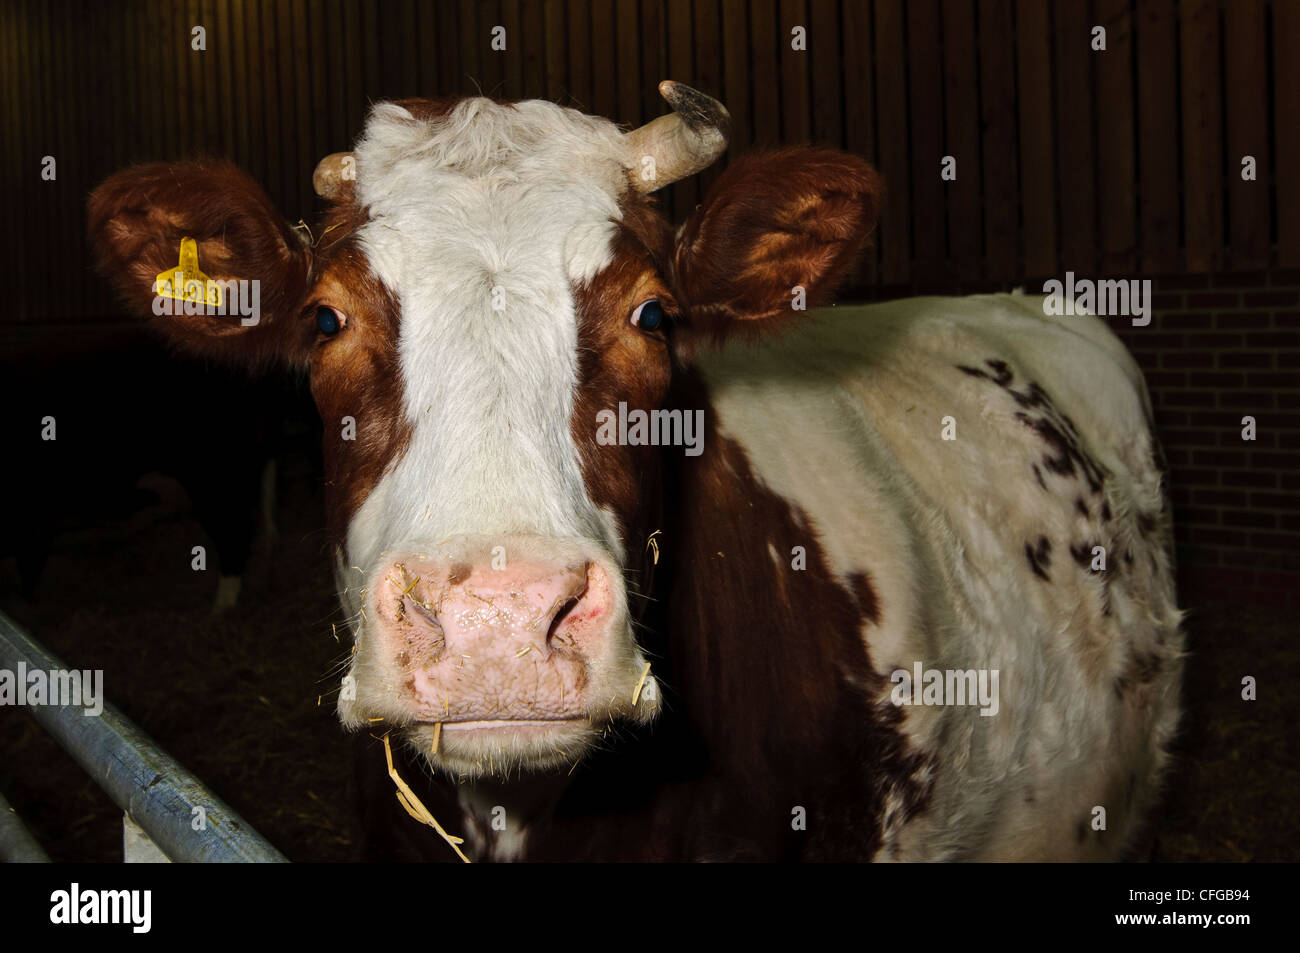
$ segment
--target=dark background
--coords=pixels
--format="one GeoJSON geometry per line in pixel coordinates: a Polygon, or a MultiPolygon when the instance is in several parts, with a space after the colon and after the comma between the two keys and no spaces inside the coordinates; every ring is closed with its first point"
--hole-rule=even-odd
{"type": "MultiPolygon", "coordinates": [[[[686,82],[724,101],[736,123],[729,157],[759,145],[815,141],[867,156],[884,175],[889,193],[872,249],[844,295],[847,300],[1041,287],[1045,277],[1153,278],[1157,305],[1149,328],[1112,322],[1146,372],[1172,470],[1181,600],[1189,609],[1188,717],[1170,797],[1157,818],[1156,856],[1167,859],[1294,859],[1298,853],[1295,611],[1300,608],[1300,80],[1300,0],[527,0],[444,2],[321,0],[72,3],[0,1],[0,180],[10,225],[0,232],[7,306],[0,314],[5,511],[0,534],[0,605],[74,666],[105,667],[109,696],[295,859],[341,859],[349,854],[347,747],[331,716],[334,602],[320,511],[315,416],[299,379],[247,382],[171,356],[112,300],[85,247],[85,197],[100,180],[128,163],[209,153],[231,157],[262,182],[288,221],[311,223],[320,209],[309,182],[318,158],[351,145],[370,102],[387,97],[465,94],[551,98],[632,126],[665,112],[655,88],[664,77],[686,82]],[[255,497],[264,457],[278,461],[274,536],[260,518],[239,606],[210,615],[217,570],[191,571],[190,547],[214,543],[203,499],[255,497]],[[34,526],[46,528],[51,555],[32,590],[18,562],[34,526]],[[39,437],[40,417],[59,411],[59,465],[39,437]],[[1260,702],[1239,701],[1242,676],[1260,679],[1260,702]],[[957,158],[957,181],[939,179],[942,156],[957,158]],[[1106,26],[1107,51],[1090,50],[1092,26],[1106,26]],[[1241,441],[1242,415],[1258,420],[1257,440],[1241,441]],[[493,26],[506,27],[507,51],[490,50],[493,26]],[[1257,158],[1257,181],[1240,179],[1244,155],[1257,158]],[[206,51],[191,50],[192,26],[206,28],[206,51]],[[791,50],[793,27],[806,27],[807,51],[791,50]],[[57,179],[41,180],[43,156],[57,159],[57,179]]],[[[117,859],[116,810],[22,713],[0,711],[0,786],[57,858],[117,859]]],[[[680,221],[722,169],[722,163],[665,194],[664,205],[680,221]]]]}

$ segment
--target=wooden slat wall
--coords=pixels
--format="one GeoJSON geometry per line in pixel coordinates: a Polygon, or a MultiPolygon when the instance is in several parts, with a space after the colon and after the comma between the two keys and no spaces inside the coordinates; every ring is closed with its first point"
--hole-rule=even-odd
{"type": "MultiPolygon", "coordinates": [[[[292,223],[319,213],[309,174],[320,155],[346,147],[358,133],[370,103],[386,97],[488,94],[504,98],[543,96],[627,123],[641,123],[665,111],[655,87],[662,77],[693,83],[726,102],[736,127],[729,160],[752,147],[808,141],[851,150],[877,165],[889,192],[873,244],[855,278],[861,286],[1007,286],[1064,272],[1123,275],[1300,265],[1300,0],[675,0],[79,0],[10,0],[0,5],[0,176],[13,222],[0,241],[12,301],[0,322],[79,319],[112,311],[105,285],[88,272],[84,199],[97,182],[128,163],[206,153],[228,156],[249,169],[292,223]],[[39,162],[47,154],[57,158],[57,181],[42,182],[39,162]],[[957,180],[940,180],[942,156],[957,158],[957,180]],[[1241,158],[1255,156],[1257,179],[1241,180],[1241,158]],[[206,51],[190,48],[195,25],[206,28],[206,51]],[[506,28],[506,50],[490,48],[495,26],[506,28]],[[1092,49],[1092,30],[1106,27],[1106,50],[1092,49]],[[807,49],[791,45],[800,27],[807,49]]],[[[662,206],[678,219],[690,213],[720,172],[723,163],[666,194],[662,206]]]]}

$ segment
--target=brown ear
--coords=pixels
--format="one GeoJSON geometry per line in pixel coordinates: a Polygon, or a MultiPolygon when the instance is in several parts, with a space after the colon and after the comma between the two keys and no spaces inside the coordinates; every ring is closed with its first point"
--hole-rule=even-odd
{"type": "Polygon", "coordinates": [[[757,328],[767,319],[794,315],[795,287],[804,288],[806,308],[826,302],[853,265],[876,221],[884,190],[880,177],[865,161],[848,154],[825,149],[795,148],[742,157],[724,172],[679,235],[674,252],[674,292],[685,313],[687,327],[721,337],[741,328],[757,328]]]}
{"type": "Polygon", "coordinates": [[[276,360],[303,361],[314,338],[314,325],[299,320],[310,273],[310,249],[284,222],[263,190],[241,169],[222,159],[136,166],[111,176],[92,193],[89,202],[89,233],[101,267],[131,309],[145,315],[182,346],[202,354],[256,364],[276,360]],[[162,273],[174,275],[181,265],[183,241],[190,254],[187,261],[214,284],[196,283],[189,287],[207,289],[205,307],[171,297],[167,286],[155,284],[162,273]],[[212,305],[217,296],[224,305],[212,305]]]}

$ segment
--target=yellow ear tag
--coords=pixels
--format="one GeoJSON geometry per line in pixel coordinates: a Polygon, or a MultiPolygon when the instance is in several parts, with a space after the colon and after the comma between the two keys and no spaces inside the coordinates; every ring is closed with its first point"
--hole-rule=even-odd
{"type": "Polygon", "coordinates": [[[196,240],[185,236],[180,242],[179,264],[157,275],[153,289],[160,296],[185,301],[197,302],[218,308],[222,305],[221,286],[199,270],[196,240]]]}

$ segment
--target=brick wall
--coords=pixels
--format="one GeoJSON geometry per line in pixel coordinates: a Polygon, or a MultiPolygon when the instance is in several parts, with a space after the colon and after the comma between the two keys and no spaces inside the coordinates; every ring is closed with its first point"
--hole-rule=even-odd
{"type": "Polygon", "coordinates": [[[1156,280],[1151,326],[1136,329],[1120,318],[1111,324],[1144,369],[1155,409],[1157,428],[1169,458],[1183,599],[1190,604],[1215,598],[1300,607],[1300,387],[1300,270],[1251,273],[1172,276],[1156,280]],[[1255,441],[1242,440],[1242,417],[1254,416],[1257,428],[1255,441]]]}
{"type": "MultiPolygon", "coordinates": [[[[1142,366],[1152,396],[1158,431],[1170,463],[1182,604],[1222,601],[1269,604],[1300,610],[1300,400],[1300,269],[1263,272],[1214,275],[1179,275],[1153,279],[1154,306],[1150,325],[1134,329],[1129,318],[1111,318],[1110,324],[1142,366]],[[1242,440],[1242,418],[1248,414],[1256,419],[1256,439],[1242,440]]],[[[873,288],[861,297],[880,300],[922,294],[968,294],[1008,289],[985,285],[873,288]]],[[[1041,293],[1042,280],[1025,284],[1028,293],[1041,293]]]]}

